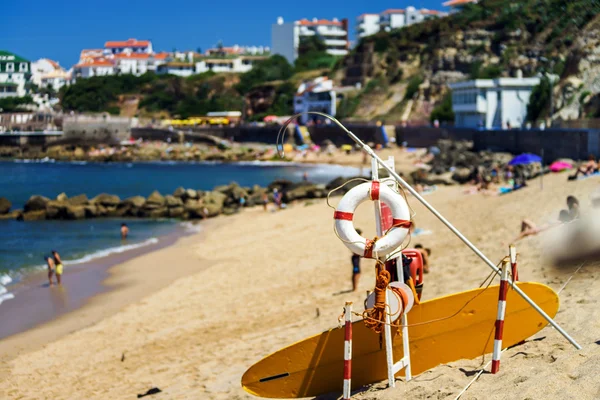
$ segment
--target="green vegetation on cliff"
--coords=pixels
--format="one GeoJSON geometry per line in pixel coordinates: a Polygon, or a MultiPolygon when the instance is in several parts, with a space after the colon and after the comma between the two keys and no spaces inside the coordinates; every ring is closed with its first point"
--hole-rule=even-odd
{"type": "Polygon", "coordinates": [[[0,112],[12,112],[16,111],[23,110],[25,106],[35,104],[31,96],[25,96],[21,97],[9,97],[0,99],[0,112]]]}

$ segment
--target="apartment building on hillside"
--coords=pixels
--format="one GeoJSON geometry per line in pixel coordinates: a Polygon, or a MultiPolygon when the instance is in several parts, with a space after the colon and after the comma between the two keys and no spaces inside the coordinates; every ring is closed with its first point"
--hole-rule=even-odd
{"type": "Polygon", "coordinates": [[[429,19],[440,18],[448,15],[447,13],[435,10],[430,10],[424,8],[420,9],[410,6],[405,9],[389,9],[377,14],[371,14],[369,13],[360,15],[357,19],[357,23],[356,30],[357,36],[361,38],[372,35],[380,31],[389,31],[425,21],[429,19]]]}

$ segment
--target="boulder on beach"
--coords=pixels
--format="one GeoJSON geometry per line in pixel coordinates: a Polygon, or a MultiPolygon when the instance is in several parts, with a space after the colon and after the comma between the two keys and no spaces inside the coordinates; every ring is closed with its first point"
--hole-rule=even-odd
{"type": "Polygon", "coordinates": [[[165,198],[166,203],[167,207],[172,208],[179,207],[183,207],[183,202],[180,198],[170,195],[166,195],[165,198]]]}
{"type": "Polygon", "coordinates": [[[120,198],[117,196],[104,193],[102,193],[97,196],[91,200],[91,202],[102,205],[102,206],[107,207],[111,207],[109,206],[116,207],[120,202],[120,198]]]}
{"type": "Polygon", "coordinates": [[[0,220],[18,220],[22,219],[22,211],[20,210],[12,210],[14,211],[3,214],[0,214],[0,220]]]}
{"type": "Polygon", "coordinates": [[[457,183],[462,184],[469,182],[471,179],[473,174],[470,168],[460,167],[455,170],[452,176],[452,179],[457,182],[457,183]]]}
{"type": "Polygon", "coordinates": [[[174,191],[173,196],[176,197],[180,198],[184,197],[185,193],[186,193],[186,189],[182,187],[179,187],[174,191]]]}
{"type": "Polygon", "coordinates": [[[49,198],[42,196],[34,195],[29,198],[24,207],[25,212],[45,210],[47,204],[50,200],[49,198]]]}
{"type": "Polygon", "coordinates": [[[267,187],[269,191],[273,191],[275,189],[279,189],[277,190],[282,191],[286,190],[294,185],[294,183],[288,180],[281,179],[271,182],[267,187]]]}
{"type": "Polygon", "coordinates": [[[222,208],[225,201],[227,197],[225,194],[219,192],[212,191],[208,192],[207,192],[203,198],[203,202],[206,204],[212,204],[216,205],[220,208],[222,208]]]}
{"type": "Polygon", "coordinates": [[[366,178],[358,176],[360,177],[341,177],[336,178],[328,183],[325,187],[326,191],[328,192],[343,185],[343,187],[339,189],[332,193],[332,195],[342,195],[348,192],[348,191],[362,183],[364,183],[366,178]],[[361,178],[357,180],[356,178],[361,178]]]}
{"type": "Polygon", "coordinates": [[[162,207],[160,208],[151,210],[148,215],[149,218],[155,219],[168,217],[169,215],[168,209],[166,207],[162,207]]]}
{"type": "Polygon", "coordinates": [[[45,220],[46,218],[46,211],[44,210],[34,210],[32,211],[28,211],[22,214],[20,218],[21,220],[26,221],[30,221],[45,220]]]}
{"type": "Polygon", "coordinates": [[[168,210],[168,216],[171,218],[181,218],[183,215],[185,210],[184,209],[181,205],[180,207],[176,207],[170,208],[168,210]]]}
{"type": "Polygon", "coordinates": [[[69,205],[76,206],[80,206],[89,204],[89,200],[86,194],[81,194],[76,196],[75,196],[68,199],[66,201],[69,205]]]}
{"type": "Polygon", "coordinates": [[[53,200],[47,203],[46,207],[47,219],[61,219],[65,217],[65,213],[67,204],[63,201],[53,200]]]}
{"type": "Polygon", "coordinates": [[[73,205],[67,205],[65,211],[65,215],[67,219],[73,220],[77,220],[84,219],[86,216],[86,211],[85,206],[81,205],[71,206],[73,205]]]}
{"type": "Polygon", "coordinates": [[[68,196],[63,192],[56,197],[56,201],[63,202],[67,201],[68,200],[68,196]]]}
{"type": "Polygon", "coordinates": [[[161,195],[158,191],[154,191],[147,199],[146,201],[146,205],[156,205],[160,207],[164,206],[166,203],[165,197],[161,195]]]}
{"type": "Polygon", "coordinates": [[[142,196],[134,196],[126,199],[122,201],[121,206],[128,206],[137,208],[141,208],[145,205],[146,201],[146,199],[142,196]]]}
{"type": "Polygon", "coordinates": [[[5,214],[6,214],[9,212],[12,205],[10,201],[7,199],[3,197],[0,197],[0,215],[5,214]]]}
{"type": "Polygon", "coordinates": [[[187,198],[193,199],[197,199],[199,196],[197,191],[193,189],[187,189],[186,188],[184,197],[187,198]]]}

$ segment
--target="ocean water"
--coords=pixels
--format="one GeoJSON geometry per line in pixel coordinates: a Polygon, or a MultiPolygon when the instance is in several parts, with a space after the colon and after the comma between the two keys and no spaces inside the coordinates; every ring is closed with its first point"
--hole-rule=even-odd
{"type": "MultiPolygon", "coordinates": [[[[361,173],[359,169],[327,165],[301,165],[286,163],[247,163],[233,164],[152,162],[142,163],[49,163],[15,161],[11,162],[0,162],[0,196],[8,198],[13,204],[12,209],[22,208],[29,197],[35,194],[53,198],[64,191],[69,197],[84,193],[90,198],[101,193],[115,194],[123,198],[138,195],[148,196],[154,189],[164,194],[171,194],[178,186],[205,190],[234,181],[243,186],[259,185],[264,186],[277,179],[300,181],[304,173],[308,174],[309,180],[316,183],[325,183],[339,176],[353,176],[361,173]]],[[[11,299],[10,284],[22,279],[24,275],[45,268],[43,256],[55,249],[60,253],[66,268],[71,264],[89,261],[95,258],[155,243],[159,237],[183,228],[186,223],[170,220],[127,220],[131,232],[126,243],[121,243],[119,230],[122,220],[97,219],[78,221],[42,221],[22,222],[10,220],[0,221],[0,303],[11,299]]]]}

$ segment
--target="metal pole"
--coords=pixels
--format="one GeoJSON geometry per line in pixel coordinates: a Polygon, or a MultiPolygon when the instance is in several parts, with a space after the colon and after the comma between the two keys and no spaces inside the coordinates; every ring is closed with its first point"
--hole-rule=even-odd
{"type": "MultiPolygon", "coordinates": [[[[407,183],[391,168],[379,157],[375,153],[370,147],[365,144],[353,133],[346,129],[345,130],[354,142],[358,144],[367,154],[373,158],[393,177],[431,212],[445,225],[497,274],[501,276],[501,270],[496,267],[494,263],[490,260],[443,216],[432,206],[415,190],[407,183]]],[[[532,300],[509,278],[509,283],[513,289],[559,332],[577,349],[581,349],[580,345],[532,300]]]]}

